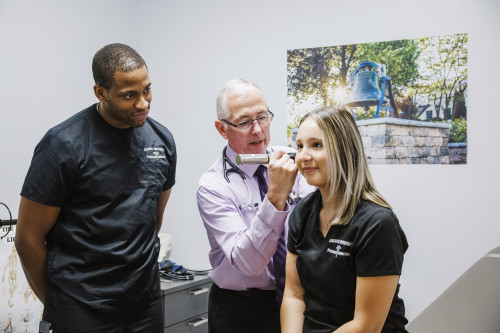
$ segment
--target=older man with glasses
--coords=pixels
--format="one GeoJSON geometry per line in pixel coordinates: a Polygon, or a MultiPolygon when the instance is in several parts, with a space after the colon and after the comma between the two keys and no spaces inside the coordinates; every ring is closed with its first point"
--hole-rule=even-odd
{"type": "Polygon", "coordinates": [[[226,83],[219,91],[216,102],[218,120],[214,123],[221,136],[229,142],[222,154],[201,178],[198,185],[197,198],[199,210],[205,226],[211,247],[209,258],[213,269],[209,275],[213,282],[209,300],[209,333],[244,332],[280,332],[279,312],[283,293],[286,250],[287,220],[288,215],[298,201],[314,189],[299,175],[294,161],[287,153],[291,149],[287,147],[269,147],[270,135],[270,125],[273,115],[266,103],[261,89],[254,83],[244,79],[235,79],[226,83]],[[236,166],[236,154],[267,154],[271,155],[268,165],[247,164],[236,166]]]}

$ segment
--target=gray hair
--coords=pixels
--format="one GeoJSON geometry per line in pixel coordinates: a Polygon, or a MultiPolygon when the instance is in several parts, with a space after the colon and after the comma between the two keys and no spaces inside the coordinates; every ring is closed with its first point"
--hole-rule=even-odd
{"type": "Polygon", "coordinates": [[[245,96],[248,91],[252,89],[257,89],[262,93],[262,89],[252,82],[248,80],[241,78],[236,78],[225,83],[218,93],[216,101],[216,106],[217,116],[218,120],[224,120],[230,117],[231,112],[227,104],[227,99],[230,97],[238,97],[245,96]]]}

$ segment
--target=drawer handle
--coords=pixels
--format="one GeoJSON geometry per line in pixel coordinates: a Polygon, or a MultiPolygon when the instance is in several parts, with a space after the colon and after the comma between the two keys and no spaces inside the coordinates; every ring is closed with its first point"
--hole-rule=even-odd
{"type": "Polygon", "coordinates": [[[199,288],[201,289],[192,290],[188,292],[191,295],[195,295],[193,296],[199,295],[204,293],[209,292],[209,288],[199,288]]]}
{"type": "Polygon", "coordinates": [[[208,319],[206,318],[199,318],[198,320],[191,322],[188,323],[189,326],[196,327],[204,324],[208,322],[208,319]]]}

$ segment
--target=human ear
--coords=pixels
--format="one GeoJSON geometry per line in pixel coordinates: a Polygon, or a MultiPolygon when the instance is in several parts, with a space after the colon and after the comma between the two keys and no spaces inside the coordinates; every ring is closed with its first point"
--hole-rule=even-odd
{"type": "Polygon", "coordinates": [[[106,101],[105,93],[106,89],[96,84],[95,84],[93,88],[94,92],[95,95],[100,102],[102,102],[106,101]]]}
{"type": "Polygon", "coordinates": [[[223,138],[226,139],[228,138],[227,129],[227,125],[221,121],[220,120],[216,120],[215,122],[215,126],[218,131],[223,138]]]}

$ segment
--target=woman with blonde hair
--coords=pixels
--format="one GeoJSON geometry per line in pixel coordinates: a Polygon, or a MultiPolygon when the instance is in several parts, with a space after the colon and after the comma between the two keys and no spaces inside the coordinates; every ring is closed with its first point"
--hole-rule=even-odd
{"type": "Polygon", "coordinates": [[[408,246],[406,237],[391,207],[375,188],[364,153],[361,137],[354,119],[347,110],[332,107],[313,110],[301,120],[296,140],[297,146],[296,163],[299,170],[310,185],[315,185],[318,189],[302,200],[291,214],[289,222],[288,249],[286,268],[286,282],[281,313],[282,332],[407,332],[403,301],[398,295],[404,254],[408,246]]]}

